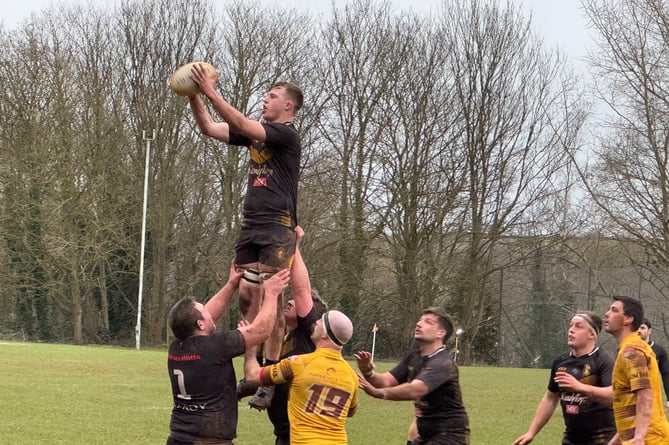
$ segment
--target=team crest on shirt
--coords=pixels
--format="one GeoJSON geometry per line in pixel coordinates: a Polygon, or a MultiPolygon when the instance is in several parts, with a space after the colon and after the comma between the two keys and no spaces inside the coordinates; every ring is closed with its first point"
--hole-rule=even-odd
{"type": "Polygon", "coordinates": [[[587,377],[591,375],[592,371],[590,364],[585,364],[584,368],[582,373],[583,377],[587,377]]]}
{"type": "Polygon", "coordinates": [[[566,405],[565,410],[566,413],[569,414],[574,414],[574,415],[579,413],[579,406],[577,405],[566,405]]]}
{"type": "Polygon", "coordinates": [[[297,359],[298,357],[298,355],[293,355],[286,358],[291,361],[292,361],[297,359]]]}
{"type": "Polygon", "coordinates": [[[272,151],[267,148],[264,143],[254,142],[249,148],[250,156],[252,160],[258,164],[263,164],[269,160],[272,156],[272,151]]]}

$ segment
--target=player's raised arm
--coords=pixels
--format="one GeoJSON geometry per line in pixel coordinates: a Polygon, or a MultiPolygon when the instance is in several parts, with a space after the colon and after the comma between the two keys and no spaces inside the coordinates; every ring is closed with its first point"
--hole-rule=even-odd
{"type": "Polygon", "coordinates": [[[244,337],[247,349],[252,346],[258,345],[265,341],[269,336],[275,323],[277,310],[277,302],[288,283],[290,275],[290,271],[286,268],[274,274],[275,275],[263,282],[264,296],[264,300],[259,312],[250,325],[242,327],[239,329],[244,337]]]}
{"type": "Polygon", "coordinates": [[[291,270],[291,281],[296,315],[300,317],[306,317],[313,307],[312,292],[308,270],[301,254],[300,248],[301,242],[304,237],[304,232],[300,226],[296,226],[295,230],[297,237],[294,261],[291,270]]]}
{"type": "MultiPolygon", "coordinates": [[[[431,392],[429,388],[422,380],[416,379],[405,383],[378,387],[373,385],[360,374],[358,374],[360,388],[372,397],[388,400],[395,400],[399,401],[406,400],[417,400],[431,392]]],[[[382,376],[379,380],[383,380],[382,376]]]]}
{"type": "Polygon", "coordinates": [[[379,373],[375,372],[375,366],[372,360],[371,353],[367,351],[359,351],[353,355],[357,362],[359,370],[366,381],[370,383],[372,387],[379,388],[384,388],[398,385],[398,383],[394,376],[389,372],[379,373]]]}
{"type": "Polygon", "coordinates": [[[189,96],[190,106],[197,125],[199,127],[203,134],[226,143],[229,142],[229,125],[224,122],[216,122],[207,110],[202,100],[199,95],[189,96]]]}
{"type": "Polygon", "coordinates": [[[209,78],[204,68],[199,65],[194,65],[191,72],[191,76],[193,80],[198,86],[201,92],[207,97],[214,108],[219,115],[229,126],[233,131],[238,132],[252,139],[260,142],[264,142],[266,138],[266,134],[265,129],[259,121],[248,119],[245,115],[223,99],[214,87],[216,79],[209,78]]]}
{"type": "Polygon", "coordinates": [[[211,315],[213,320],[216,321],[227,311],[233,296],[238,287],[241,278],[244,272],[240,271],[237,271],[235,263],[231,263],[230,271],[228,280],[223,288],[222,288],[204,305],[211,315]]]}

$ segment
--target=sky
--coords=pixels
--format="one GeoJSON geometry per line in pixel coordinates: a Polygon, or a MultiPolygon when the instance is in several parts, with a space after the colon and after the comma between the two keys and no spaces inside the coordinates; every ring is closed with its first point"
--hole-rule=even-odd
{"type": "MultiPolygon", "coordinates": [[[[514,0],[515,4],[519,4],[528,12],[532,11],[535,30],[543,37],[546,44],[550,47],[559,47],[572,61],[577,68],[580,60],[586,55],[587,51],[592,45],[592,40],[586,28],[586,19],[580,5],[580,0],[562,0],[558,1],[544,0],[514,0]]],[[[91,4],[113,7],[120,4],[120,0],[11,0],[3,3],[1,19],[5,29],[12,29],[24,19],[29,17],[32,12],[37,13],[41,10],[55,5],[66,4],[91,4]]],[[[391,0],[391,4],[398,10],[412,10],[418,13],[426,13],[437,10],[443,0],[391,0]]],[[[281,3],[289,7],[294,7],[312,12],[328,12],[331,8],[331,0],[285,0],[281,3]]],[[[337,6],[344,6],[350,0],[334,0],[337,6]]],[[[271,0],[265,0],[266,3],[271,4],[271,0]]]]}

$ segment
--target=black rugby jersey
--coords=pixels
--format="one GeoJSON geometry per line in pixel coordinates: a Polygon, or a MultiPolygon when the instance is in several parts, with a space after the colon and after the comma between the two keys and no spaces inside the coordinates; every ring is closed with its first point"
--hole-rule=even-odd
{"type": "Polygon", "coordinates": [[[554,380],[555,373],[559,371],[567,372],[583,383],[594,386],[603,387],[611,386],[612,380],[613,358],[597,347],[591,353],[578,357],[573,356],[571,352],[560,355],[553,362],[548,386],[548,390],[554,393],[559,393],[561,406],[565,424],[565,441],[569,443],[582,444],[607,444],[609,440],[616,432],[612,406],[600,403],[582,394],[562,390],[554,380]]]}
{"type": "Polygon", "coordinates": [[[463,403],[459,380],[459,372],[448,351],[442,348],[427,356],[421,356],[420,350],[413,348],[395,368],[390,371],[399,384],[418,379],[424,382],[428,387],[430,392],[415,402],[417,426],[421,437],[428,438],[437,434],[447,432],[453,432],[462,433],[469,430],[468,417],[463,403]]]}
{"type": "Polygon", "coordinates": [[[232,361],[233,357],[241,355],[245,352],[245,341],[239,329],[200,336],[192,336],[184,340],[174,340],[170,345],[168,351],[168,369],[173,395],[173,406],[170,425],[170,438],[185,443],[192,443],[194,439],[200,438],[233,440],[236,436],[238,409],[236,390],[236,379],[232,361]]]}
{"type": "Polygon", "coordinates": [[[252,141],[247,137],[231,131],[229,139],[229,145],[247,146],[250,151],[249,171],[247,189],[244,204],[244,218],[243,225],[247,227],[273,225],[277,224],[285,227],[294,228],[297,223],[297,194],[300,164],[301,146],[298,134],[292,123],[262,123],[266,133],[266,139],[264,143],[252,141]]]}

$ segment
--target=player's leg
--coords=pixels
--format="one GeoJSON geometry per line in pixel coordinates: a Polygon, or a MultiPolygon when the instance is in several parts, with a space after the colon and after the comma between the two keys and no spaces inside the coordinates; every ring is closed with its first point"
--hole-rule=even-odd
{"type": "MultiPolygon", "coordinates": [[[[254,244],[254,236],[258,233],[251,229],[243,227],[241,232],[235,249],[236,253],[235,260],[238,269],[242,269],[244,273],[238,287],[239,305],[243,318],[249,321],[253,321],[258,313],[260,309],[262,298],[262,284],[260,276],[259,267],[258,246],[254,244]]],[[[258,388],[256,385],[248,385],[243,377],[238,383],[237,388],[237,392],[238,400],[255,394],[258,388]]],[[[261,348],[259,348],[259,365],[263,365],[261,348]]]]}
{"type": "Polygon", "coordinates": [[[277,435],[275,441],[275,445],[290,445],[290,438],[289,434],[285,434],[283,435],[277,435]]]}
{"type": "MultiPolygon", "coordinates": [[[[263,246],[258,250],[259,260],[259,266],[261,280],[268,278],[278,270],[291,267],[295,252],[296,244],[296,234],[292,229],[285,227],[275,227],[265,231],[255,239],[256,244],[263,246]]],[[[279,310],[276,324],[271,335],[264,348],[265,358],[270,360],[270,363],[278,360],[283,337],[284,327],[280,324],[284,322],[282,310],[279,310]]],[[[249,402],[250,406],[260,410],[267,409],[271,404],[274,387],[260,387],[253,398],[249,402]]]]}
{"type": "Polygon", "coordinates": [[[249,263],[239,266],[244,269],[244,275],[239,285],[239,306],[244,318],[250,322],[254,320],[260,309],[262,298],[262,290],[259,269],[259,264],[257,263],[249,263]]]}
{"type": "Polygon", "coordinates": [[[416,420],[415,417],[409,427],[407,435],[407,445],[411,445],[413,442],[418,436],[418,432],[417,427],[416,420]]]}
{"type": "Polygon", "coordinates": [[[289,391],[289,383],[283,383],[285,384],[276,385],[274,394],[271,405],[267,410],[268,416],[274,428],[275,441],[275,445],[290,445],[290,425],[288,417],[287,407],[289,391]]]}
{"type": "Polygon", "coordinates": [[[244,318],[249,321],[253,321],[260,309],[262,294],[262,284],[260,274],[260,261],[259,252],[260,246],[255,243],[255,239],[258,235],[257,231],[247,227],[243,227],[236,245],[235,252],[235,262],[237,267],[244,270],[244,274],[238,288],[239,296],[239,306],[244,318]]]}
{"type": "MultiPolygon", "coordinates": [[[[278,321],[283,319],[283,294],[278,301],[277,310],[277,321],[274,326],[269,338],[259,349],[259,353],[258,360],[261,365],[267,366],[278,362],[281,349],[281,344],[276,342],[282,342],[283,336],[283,327],[286,321],[278,321]]],[[[271,404],[274,393],[274,386],[266,387],[262,386],[257,389],[254,395],[249,401],[249,405],[253,408],[260,410],[267,409],[271,404]]],[[[261,280],[269,278],[278,270],[264,264],[259,264],[260,270],[261,280]]]]}
{"type": "Polygon", "coordinates": [[[469,430],[459,431],[460,432],[451,431],[444,433],[439,433],[427,438],[423,438],[418,436],[411,445],[470,445],[469,430]]]}

